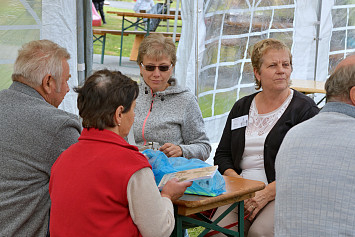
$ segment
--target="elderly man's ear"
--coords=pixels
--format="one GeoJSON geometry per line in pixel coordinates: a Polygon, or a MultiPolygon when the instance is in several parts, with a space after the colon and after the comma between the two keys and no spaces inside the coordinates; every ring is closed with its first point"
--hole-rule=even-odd
{"type": "Polygon", "coordinates": [[[350,90],[350,99],[354,107],[355,105],[355,86],[353,86],[350,90]]]}
{"type": "Polygon", "coordinates": [[[42,87],[45,94],[49,94],[53,91],[51,90],[55,90],[56,86],[55,88],[55,81],[51,74],[47,74],[42,80],[42,87]]]}

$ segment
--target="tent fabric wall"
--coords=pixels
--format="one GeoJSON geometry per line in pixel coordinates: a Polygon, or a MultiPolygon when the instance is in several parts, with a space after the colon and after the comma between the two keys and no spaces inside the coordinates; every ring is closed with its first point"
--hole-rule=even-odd
{"type": "MultiPolygon", "coordinates": [[[[196,46],[195,33],[182,36],[179,45],[178,52],[183,52],[185,47],[189,46],[182,62],[188,62],[185,71],[177,70],[175,75],[184,83],[184,76],[186,81],[184,85],[190,87],[192,91],[196,85],[192,82],[198,81],[197,92],[200,107],[204,117],[207,132],[211,142],[218,142],[230,109],[236,100],[255,91],[252,67],[251,68],[250,52],[253,44],[264,38],[277,38],[283,40],[291,49],[293,56],[293,72],[290,78],[324,81],[337,63],[348,54],[354,52],[355,44],[355,0],[296,0],[204,0],[201,20],[197,24],[204,23],[198,30],[198,35],[204,36],[196,46]],[[198,59],[198,73],[192,73],[195,69],[195,63],[192,62],[198,54],[203,54],[198,59]],[[198,48],[198,52],[192,56],[192,48],[198,48]],[[318,41],[318,51],[315,50],[318,41]]],[[[185,14],[182,11],[183,29],[186,24],[190,28],[194,28],[190,22],[194,22],[195,15],[185,14]]],[[[190,5],[190,12],[197,13],[196,4],[192,4],[190,0],[182,0],[182,6],[190,5]]]]}
{"type": "Polygon", "coordinates": [[[0,80],[0,89],[4,89],[9,87],[11,83],[11,76],[13,65],[17,56],[18,49],[24,44],[32,40],[45,39],[52,40],[68,50],[71,56],[69,62],[71,78],[68,83],[70,88],[70,92],[65,97],[59,108],[72,113],[78,114],[76,103],[76,94],[73,90],[79,83],[83,83],[84,79],[91,74],[92,66],[92,45],[91,10],[91,0],[70,1],[62,0],[55,1],[49,0],[2,0],[0,3],[0,8],[5,9],[4,11],[0,11],[0,49],[2,53],[0,55],[0,70],[2,77],[0,80]]]}
{"type": "Polygon", "coordinates": [[[196,67],[200,68],[198,62],[200,62],[203,54],[205,35],[203,11],[203,0],[193,1],[189,0],[182,3],[181,11],[181,15],[183,22],[187,22],[182,25],[181,35],[179,45],[177,51],[177,56],[178,60],[176,65],[175,74],[180,84],[188,87],[193,93],[196,90],[195,85],[196,83],[195,78],[197,78],[196,73],[196,67]],[[199,47],[198,54],[198,59],[196,62],[196,46],[199,47]]]}
{"type": "Polygon", "coordinates": [[[84,83],[85,78],[91,75],[93,58],[92,35],[92,29],[91,0],[68,1],[64,0],[53,1],[49,0],[43,0],[43,15],[42,38],[49,39],[66,48],[71,55],[71,59],[69,61],[71,77],[68,83],[70,88],[70,90],[65,97],[59,108],[71,113],[78,114],[77,103],[77,95],[72,89],[84,83]]]}
{"type": "Polygon", "coordinates": [[[333,0],[328,0],[327,3],[321,6],[322,9],[320,19],[320,29],[318,54],[317,63],[317,68],[315,68],[316,46],[316,40],[317,12],[318,12],[317,5],[317,1],[309,0],[302,1],[298,1],[296,5],[295,14],[293,49],[292,48],[294,69],[291,77],[295,79],[299,79],[314,80],[315,70],[316,70],[316,81],[322,81],[326,80],[328,73],[328,69],[329,43],[331,39],[332,27],[332,19],[331,10],[334,4],[333,0]]]}
{"type": "Polygon", "coordinates": [[[1,76],[0,81],[0,90],[7,88],[12,84],[11,76],[13,68],[13,64],[17,56],[17,52],[21,45],[30,41],[40,39],[41,35],[42,15],[42,2],[39,0],[26,1],[22,0],[1,0],[0,4],[0,72],[1,76]]]}
{"type": "Polygon", "coordinates": [[[53,41],[67,49],[71,56],[71,58],[68,62],[70,66],[70,71],[71,77],[68,83],[70,88],[70,90],[65,97],[59,108],[64,110],[70,112],[77,114],[76,99],[77,98],[76,94],[73,90],[74,87],[78,86],[77,65],[77,38],[76,15],[76,1],[56,0],[58,1],[46,0],[42,0],[42,9],[43,13],[42,32],[41,39],[48,39],[53,41]]]}

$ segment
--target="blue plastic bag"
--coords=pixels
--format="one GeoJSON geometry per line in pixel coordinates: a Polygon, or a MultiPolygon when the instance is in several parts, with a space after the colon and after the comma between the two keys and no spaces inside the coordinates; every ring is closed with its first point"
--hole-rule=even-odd
{"type": "MultiPolygon", "coordinates": [[[[212,166],[201,160],[197,159],[187,159],[183,157],[174,157],[168,158],[163,152],[159,151],[155,151],[148,149],[141,152],[149,158],[149,163],[151,164],[157,185],[159,184],[162,178],[166,174],[186,170],[198,168],[212,166]]],[[[188,187],[185,193],[188,194],[193,194],[207,196],[218,196],[226,191],[225,182],[222,176],[218,170],[217,171],[213,178],[193,181],[192,186],[188,187]]]]}

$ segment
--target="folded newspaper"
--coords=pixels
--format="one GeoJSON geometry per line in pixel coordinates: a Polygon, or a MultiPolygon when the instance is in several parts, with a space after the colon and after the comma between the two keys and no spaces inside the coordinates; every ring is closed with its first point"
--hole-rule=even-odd
{"type": "Polygon", "coordinates": [[[217,164],[216,166],[211,166],[187,170],[171,173],[165,174],[161,180],[158,186],[159,189],[162,189],[165,184],[170,180],[174,178],[177,178],[179,182],[186,181],[191,181],[212,178],[215,174],[218,168],[217,164]]]}

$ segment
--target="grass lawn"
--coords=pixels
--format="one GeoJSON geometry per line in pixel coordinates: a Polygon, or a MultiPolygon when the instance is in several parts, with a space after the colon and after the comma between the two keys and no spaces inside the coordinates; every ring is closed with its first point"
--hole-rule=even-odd
{"type": "Polygon", "coordinates": [[[197,237],[204,229],[204,227],[196,227],[194,228],[188,229],[188,231],[189,237],[197,237]]]}

